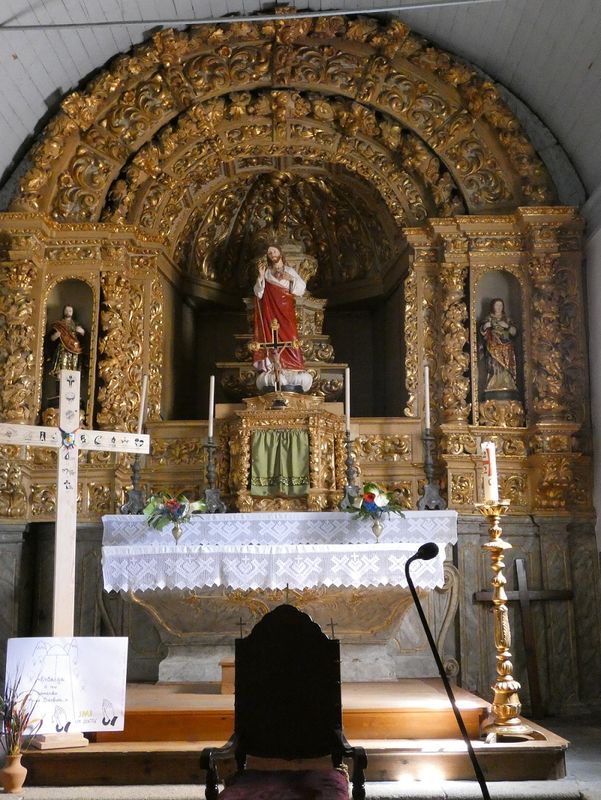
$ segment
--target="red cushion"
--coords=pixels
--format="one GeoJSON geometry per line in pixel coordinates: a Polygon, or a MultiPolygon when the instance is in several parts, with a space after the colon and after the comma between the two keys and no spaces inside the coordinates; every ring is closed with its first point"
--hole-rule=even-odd
{"type": "Polygon", "coordinates": [[[219,796],[220,800],[349,800],[349,784],[345,774],[335,769],[328,770],[272,771],[249,770],[236,774],[219,796]]]}

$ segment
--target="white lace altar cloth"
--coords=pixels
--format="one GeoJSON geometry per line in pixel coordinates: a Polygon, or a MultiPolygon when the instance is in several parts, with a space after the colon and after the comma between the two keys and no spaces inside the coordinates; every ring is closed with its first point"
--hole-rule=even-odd
{"type": "Polygon", "coordinates": [[[405,512],[404,519],[393,515],[383,519],[383,530],[379,543],[375,540],[369,521],[355,521],[349,514],[341,512],[269,513],[198,515],[183,527],[184,534],[176,545],[168,527],[161,532],[149,528],[143,516],[104,516],[103,569],[105,590],[141,591],[159,589],[179,589],[221,586],[233,589],[300,589],[321,586],[353,587],[387,585],[406,585],[404,564],[426,540],[436,542],[440,549],[438,556],[430,561],[415,561],[410,571],[416,586],[431,589],[444,583],[443,568],[446,545],[457,542],[456,511],[435,512],[405,512]]]}

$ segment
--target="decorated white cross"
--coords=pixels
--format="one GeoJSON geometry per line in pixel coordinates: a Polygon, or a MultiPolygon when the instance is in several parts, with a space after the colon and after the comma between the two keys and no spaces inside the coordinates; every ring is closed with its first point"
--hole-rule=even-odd
{"type": "Polygon", "coordinates": [[[150,448],[150,436],[139,433],[100,431],[79,428],[80,410],[80,373],[76,371],[60,370],[59,427],[0,423],[0,443],[58,448],[54,577],[53,618],[53,635],[71,637],[74,631],[75,573],[78,473],[78,457],[80,449],[126,453],[148,453],[150,448]]]}

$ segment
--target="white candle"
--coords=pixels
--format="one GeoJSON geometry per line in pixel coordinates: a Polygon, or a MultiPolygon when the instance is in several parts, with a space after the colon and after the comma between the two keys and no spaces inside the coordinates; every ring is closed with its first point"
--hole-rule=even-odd
{"type": "Polygon", "coordinates": [[[425,426],[426,430],[429,430],[431,426],[430,407],[430,400],[429,377],[429,367],[426,363],[424,366],[424,416],[425,426]]]}
{"type": "Polygon", "coordinates": [[[483,497],[485,503],[495,504],[499,502],[499,496],[497,475],[496,454],[496,447],[494,442],[486,441],[481,443],[483,473],[483,497]]]}
{"type": "Polygon", "coordinates": [[[138,415],[137,431],[138,434],[142,433],[144,423],[146,414],[146,407],[148,388],[148,375],[144,373],[143,378],[140,398],[139,417],[138,415]]]}
{"type": "Polygon", "coordinates": [[[345,404],[346,426],[346,430],[350,433],[351,418],[350,413],[350,368],[346,367],[345,370],[345,404]]]}
{"type": "Polygon", "coordinates": [[[215,376],[211,374],[209,385],[209,400],[208,435],[209,439],[213,439],[214,425],[214,404],[215,382],[215,376]]]}

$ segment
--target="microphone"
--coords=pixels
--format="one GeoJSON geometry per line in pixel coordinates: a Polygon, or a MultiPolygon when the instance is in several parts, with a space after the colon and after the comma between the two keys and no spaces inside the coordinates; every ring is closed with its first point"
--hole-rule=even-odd
{"type": "Polygon", "coordinates": [[[440,675],[469,755],[484,800],[490,800],[490,794],[481,768],[474,751],[458,707],[448,678],[420,602],[412,579],[410,575],[410,565],[416,560],[431,560],[439,554],[439,546],[433,542],[429,542],[420,546],[417,552],[405,562],[405,576],[420,619],[440,675]]]}
{"type": "Polygon", "coordinates": [[[439,548],[437,544],[433,542],[429,542],[420,546],[417,552],[409,559],[407,563],[413,562],[415,560],[422,560],[426,561],[435,558],[439,552],[439,548]]]}

